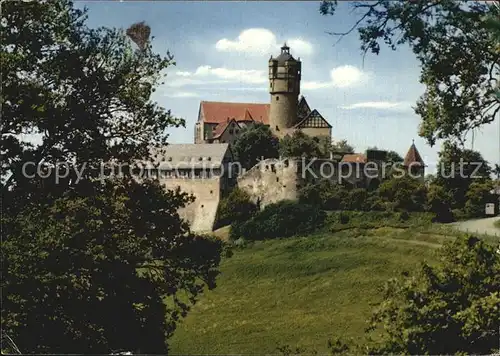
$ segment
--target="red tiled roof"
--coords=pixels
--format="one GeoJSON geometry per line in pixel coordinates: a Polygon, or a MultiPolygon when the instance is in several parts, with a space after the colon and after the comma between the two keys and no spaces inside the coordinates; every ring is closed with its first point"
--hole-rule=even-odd
{"type": "Polygon", "coordinates": [[[245,115],[243,121],[254,121],[252,116],[248,110],[247,108],[245,111],[245,115]]]}
{"type": "Polygon", "coordinates": [[[365,155],[361,154],[347,154],[343,156],[342,161],[342,162],[361,163],[366,163],[367,161],[367,159],[365,155]]]}
{"type": "Polygon", "coordinates": [[[227,122],[227,119],[234,119],[237,121],[247,121],[249,118],[261,123],[268,124],[269,122],[269,108],[270,104],[242,103],[222,102],[216,102],[202,101],[200,104],[200,112],[202,113],[203,121],[206,123],[223,123],[227,122]]]}
{"type": "Polygon", "coordinates": [[[225,130],[229,124],[229,122],[220,122],[215,128],[213,132],[213,138],[218,138],[225,130]]]}
{"type": "MultiPolygon", "coordinates": [[[[222,122],[218,124],[213,132],[213,138],[217,138],[224,133],[224,132],[231,122],[235,122],[235,120],[231,119],[231,120],[224,122],[222,122]]],[[[236,124],[238,127],[240,126],[236,123],[236,124]]]]}
{"type": "Polygon", "coordinates": [[[408,167],[412,164],[417,164],[424,165],[424,162],[419,153],[415,145],[416,144],[412,144],[404,159],[404,166],[408,167]]]}

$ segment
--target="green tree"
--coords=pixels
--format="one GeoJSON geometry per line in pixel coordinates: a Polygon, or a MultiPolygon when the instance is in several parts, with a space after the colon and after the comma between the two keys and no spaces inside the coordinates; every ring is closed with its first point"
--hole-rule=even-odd
{"type": "Polygon", "coordinates": [[[397,210],[412,211],[423,211],[425,207],[426,197],[426,190],[424,185],[417,180],[406,175],[399,178],[397,177],[386,180],[379,186],[379,193],[382,198],[391,203],[392,207],[397,210]]]}
{"type": "Polygon", "coordinates": [[[331,153],[333,153],[333,144],[331,138],[327,136],[320,136],[318,137],[314,137],[313,139],[318,143],[320,154],[321,155],[317,157],[324,158],[330,158],[331,153]]]}
{"type": "Polygon", "coordinates": [[[493,172],[496,176],[497,180],[500,180],[500,166],[499,164],[495,164],[493,171],[493,172]]]}
{"type": "Polygon", "coordinates": [[[125,170],[123,179],[96,181],[101,162],[129,163],[136,159],[152,159],[149,147],[166,144],[165,128],[184,124],[149,98],[173,59],[153,52],[146,25],[135,26],[136,30],[144,29],[142,41],[135,35],[136,49],[122,29],[92,29],[86,26],[86,10],[75,9],[69,0],[29,2],[6,2],[2,4],[1,58],[2,64],[2,120],[0,124],[2,160],[2,198],[10,203],[2,206],[2,328],[24,353],[109,353],[118,350],[154,353],[167,353],[166,340],[172,333],[176,323],[187,311],[206,285],[213,288],[221,251],[221,243],[193,235],[176,211],[191,199],[180,192],[166,192],[154,182],[137,183],[125,170]],[[60,161],[67,162],[72,173],[57,183],[54,172],[48,178],[30,177],[23,172],[24,163],[42,164],[47,171],[60,161]],[[39,145],[21,140],[21,134],[35,134],[39,145]],[[77,181],[74,168],[84,172],[77,181]]]}
{"type": "Polygon", "coordinates": [[[90,182],[80,183],[60,197],[28,202],[14,217],[8,209],[2,220],[6,238],[2,243],[2,257],[4,264],[3,301],[2,318],[4,331],[15,340],[22,352],[51,353],[109,353],[117,351],[131,351],[135,353],[168,353],[166,341],[174,332],[177,320],[185,315],[205,286],[213,289],[222,250],[221,242],[191,234],[186,223],[180,220],[176,212],[179,207],[190,201],[186,195],[164,190],[159,184],[138,184],[126,179],[122,181],[90,182]]]}
{"type": "Polygon", "coordinates": [[[387,152],[387,162],[392,163],[400,163],[404,161],[403,157],[396,152],[391,150],[387,152]]]}
{"type": "Polygon", "coordinates": [[[370,210],[371,206],[368,205],[368,200],[369,194],[367,190],[362,188],[356,188],[349,191],[347,195],[343,201],[343,208],[347,210],[352,210],[365,211],[370,210]]]}
{"type": "MultiPolygon", "coordinates": [[[[384,44],[394,50],[403,45],[409,45],[420,64],[421,71],[420,80],[426,87],[426,91],[418,101],[415,111],[422,118],[420,133],[431,145],[435,145],[437,139],[453,139],[463,143],[467,133],[476,128],[493,121],[500,110],[500,97],[493,95],[497,87],[500,59],[498,52],[498,35],[493,36],[492,31],[482,19],[486,17],[498,21],[500,9],[491,3],[481,2],[466,3],[452,0],[397,1],[380,0],[353,2],[352,6],[359,12],[359,19],[348,31],[333,33],[342,37],[358,29],[362,51],[378,54],[384,44]]],[[[322,1],[320,8],[322,14],[334,14],[337,7],[337,1],[322,1]]]]}
{"type": "Polygon", "coordinates": [[[306,234],[322,227],[326,219],[326,215],[323,210],[317,206],[310,205],[297,202],[284,200],[267,206],[248,220],[243,222],[237,221],[231,225],[230,236],[234,239],[242,237],[248,240],[260,240],[272,238],[288,237],[300,234],[306,234]]]}
{"type": "Polygon", "coordinates": [[[248,219],[257,212],[257,206],[251,200],[249,195],[244,191],[238,188],[234,188],[229,195],[221,200],[218,207],[216,222],[216,227],[221,227],[230,224],[235,221],[244,221],[248,219]]]}
{"type": "Polygon", "coordinates": [[[493,185],[492,181],[486,180],[476,180],[471,183],[466,194],[467,200],[465,204],[465,213],[470,217],[485,217],[485,205],[488,203],[495,203],[497,200],[491,192],[493,189],[493,185]]]}
{"type": "Polygon", "coordinates": [[[378,344],[371,345],[367,353],[372,354],[489,354],[499,352],[500,307],[500,256],[493,247],[474,237],[459,238],[445,245],[439,252],[440,262],[436,267],[424,264],[414,276],[389,281],[385,289],[382,302],[375,312],[371,321],[371,330],[377,333],[378,344]]]}
{"type": "Polygon", "coordinates": [[[2,120],[1,124],[2,176],[11,174],[8,184],[4,184],[4,190],[22,178],[22,166],[26,161],[52,163],[60,161],[73,162],[77,165],[86,164],[86,168],[98,167],[99,162],[115,159],[124,162],[149,157],[149,146],[166,144],[165,129],[170,126],[184,125],[184,121],[173,118],[169,112],[150,100],[150,96],[162,79],[161,72],[174,63],[171,55],[162,56],[153,52],[150,41],[143,50],[134,50],[123,30],[102,28],[92,29],[85,26],[86,12],[73,8],[71,1],[61,0],[53,2],[8,3],[2,4],[2,22],[6,24],[1,34],[1,56],[3,69],[2,84],[2,120]],[[40,144],[36,146],[18,138],[22,134],[36,134],[40,144]]]}
{"type": "Polygon", "coordinates": [[[242,129],[232,148],[232,151],[235,157],[240,163],[244,169],[249,169],[255,165],[260,159],[275,158],[279,158],[279,141],[272,133],[268,126],[259,123],[248,126],[242,129]]]}
{"type": "Polygon", "coordinates": [[[280,140],[279,147],[279,155],[282,157],[296,157],[317,158],[322,155],[320,148],[319,143],[310,136],[307,135],[298,129],[297,131],[294,131],[292,135],[287,135],[282,139],[280,140]]]}
{"type": "MultiPolygon", "coordinates": [[[[496,7],[497,12],[493,12],[484,17],[483,19],[485,26],[490,32],[491,39],[494,44],[494,49],[499,56],[500,54],[500,18],[497,14],[500,13],[500,2],[497,1],[492,5],[496,7]]],[[[494,94],[496,98],[500,100],[500,81],[497,80],[496,85],[496,90],[494,94]]]]}
{"type": "Polygon", "coordinates": [[[341,209],[345,206],[349,191],[340,184],[338,184],[328,179],[323,179],[314,184],[309,184],[300,190],[299,195],[299,201],[306,204],[317,205],[326,210],[336,210],[341,209]]]}
{"type": "Polygon", "coordinates": [[[435,182],[437,184],[443,186],[446,191],[450,192],[453,198],[452,203],[452,208],[463,208],[467,199],[466,194],[472,182],[477,179],[490,180],[491,170],[488,164],[479,152],[461,148],[457,145],[449,142],[445,142],[442,149],[439,153],[439,158],[435,182]]]}
{"type": "Polygon", "coordinates": [[[345,140],[341,140],[337,142],[334,142],[332,145],[332,150],[333,152],[342,153],[354,153],[354,147],[348,144],[349,143],[345,140]]]}
{"type": "Polygon", "coordinates": [[[453,221],[453,216],[451,207],[452,199],[453,199],[451,193],[438,184],[429,184],[427,192],[427,210],[435,214],[435,220],[439,222],[445,223],[453,221]]]}

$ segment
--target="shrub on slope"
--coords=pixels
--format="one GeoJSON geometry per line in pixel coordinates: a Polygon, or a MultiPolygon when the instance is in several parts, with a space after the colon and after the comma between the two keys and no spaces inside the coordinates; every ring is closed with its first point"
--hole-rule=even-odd
{"type": "Polygon", "coordinates": [[[237,238],[242,237],[249,240],[259,240],[269,238],[287,237],[310,232],[318,228],[323,226],[326,215],[319,207],[290,201],[283,201],[268,206],[263,210],[245,222],[237,221],[232,224],[230,234],[231,238],[237,238]]]}

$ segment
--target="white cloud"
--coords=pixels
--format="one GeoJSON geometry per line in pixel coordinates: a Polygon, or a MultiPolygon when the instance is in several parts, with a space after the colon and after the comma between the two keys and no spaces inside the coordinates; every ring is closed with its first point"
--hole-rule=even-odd
{"type": "Polygon", "coordinates": [[[301,83],[301,89],[309,90],[313,90],[326,88],[334,86],[332,82],[327,82],[309,81],[305,81],[301,83]]]}
{"type": "MultiPolygon", "coordinates": [[[[216,42],[215,48],[219,51],[224,52],[240,52],[259,55],[269,55],[277,53],[283,42],[279,43],[274,33],[267,29],[261,28],[250,28],[241,32],[235,40],[224,38],[216,42]]],[[[299,55],[306,56],[311,54],[313,50],[312,45],[308,42],[300,38],[293,38],[286,41],[294,54],[299,55]]]]}
{"type": "Polygon", "coordinates": [[[177,71],[175,74],[178,76],[187,77],[193,75],[189,72],[185,71],[177,71]]]}
{"type": "Polygon", "coordinates": [[[190,92],[176,92],[172,93],[168,93],[164,95],[167,97],[176,98],[190,98],[199,97],[199,95],[198,93],[190,92]]]}
{"type": "Polygon", "coordinates": [[[398,102],[376,101],[370,101],[368,102],[363,102],[352,104],[353,105],[341,106],[340,108],[345,110],[368,109],[391,110],[404,110],[411,109],[410,103],[404,102],[398,102]]]}
{"type": "Polygon", "coordinates": [[[333,68],[330,73],[331,81],[304,81],[300,84],[302,88],[308,90],[314,90],[328,88],[343,88],[352,87],[366,80],[370,77],[369,73],[364,72],[356,67],[349,65],[345,65],[333,68]]]}
{"type": "MultiPolygon", "coordinates": [[[[296,39],[291,39],[287,41],[287,44],[290,48],[291,53],[297,53],[298,55],[302,55],[306,56],[312,54],[313,50],[313,48],[312,44],[302,39],[298,38],[296,39]]],[[[280,47],[283,45],[279,44],[278,46],[280,47]]]]}
{"type": "Polygon", "coordinates": [[[261,92],[266,92],[269,90],[265,87],[227,87],[225,88],[213,88],[213,90],[229,91],[233,91],[258,92],[263,91],[261,92]]]}
{"type": "Polygon", "coordinates": [[[353,66],[349,65],[344,65],[332,69],[330,73],[331,79],[334,86],[339,88],[343,88],[352,86],[362,81],[366,74],[357,68],[353,66]]]}
{"type": "Polygon", "coordinates": [[[224,68],[225,67],[213,68],[208,65],[200,66],[193,72],[183,71],[175,73],[180,78],[175,78],[171,81],[167,82],[167,85],[173,87],[179,87],[187,85],[206,84],[234,83],[257,84],[262,84],[267,82],[266,72],[263,70],[244,70],[224,68]]]}

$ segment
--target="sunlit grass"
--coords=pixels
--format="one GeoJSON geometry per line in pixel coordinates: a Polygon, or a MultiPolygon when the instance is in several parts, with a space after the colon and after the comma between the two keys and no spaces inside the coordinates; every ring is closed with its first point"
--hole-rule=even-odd
{"type": "Polygon", "coordinates": [[[170,343],[172,354],[209,354],[274,353],[277,346],[285,344],[313,349],[322,352],[326,351],[327,341],[333,336],[363,338],[367,320],[373,308],[373,303],[379,302],[381,297],[380,289],[389,278],[400,276],[403,271],[411,272],[423,261],[433,261],[436,250],[443,241],[453,237],[429,230],[388,227],[373,229],[351,229],[335,232],[325,232],[311,236],[256,242],[235,251],[233,257],[223,262],[217,288],[204,294],[199,302],[179,325],[170,343]]]}

